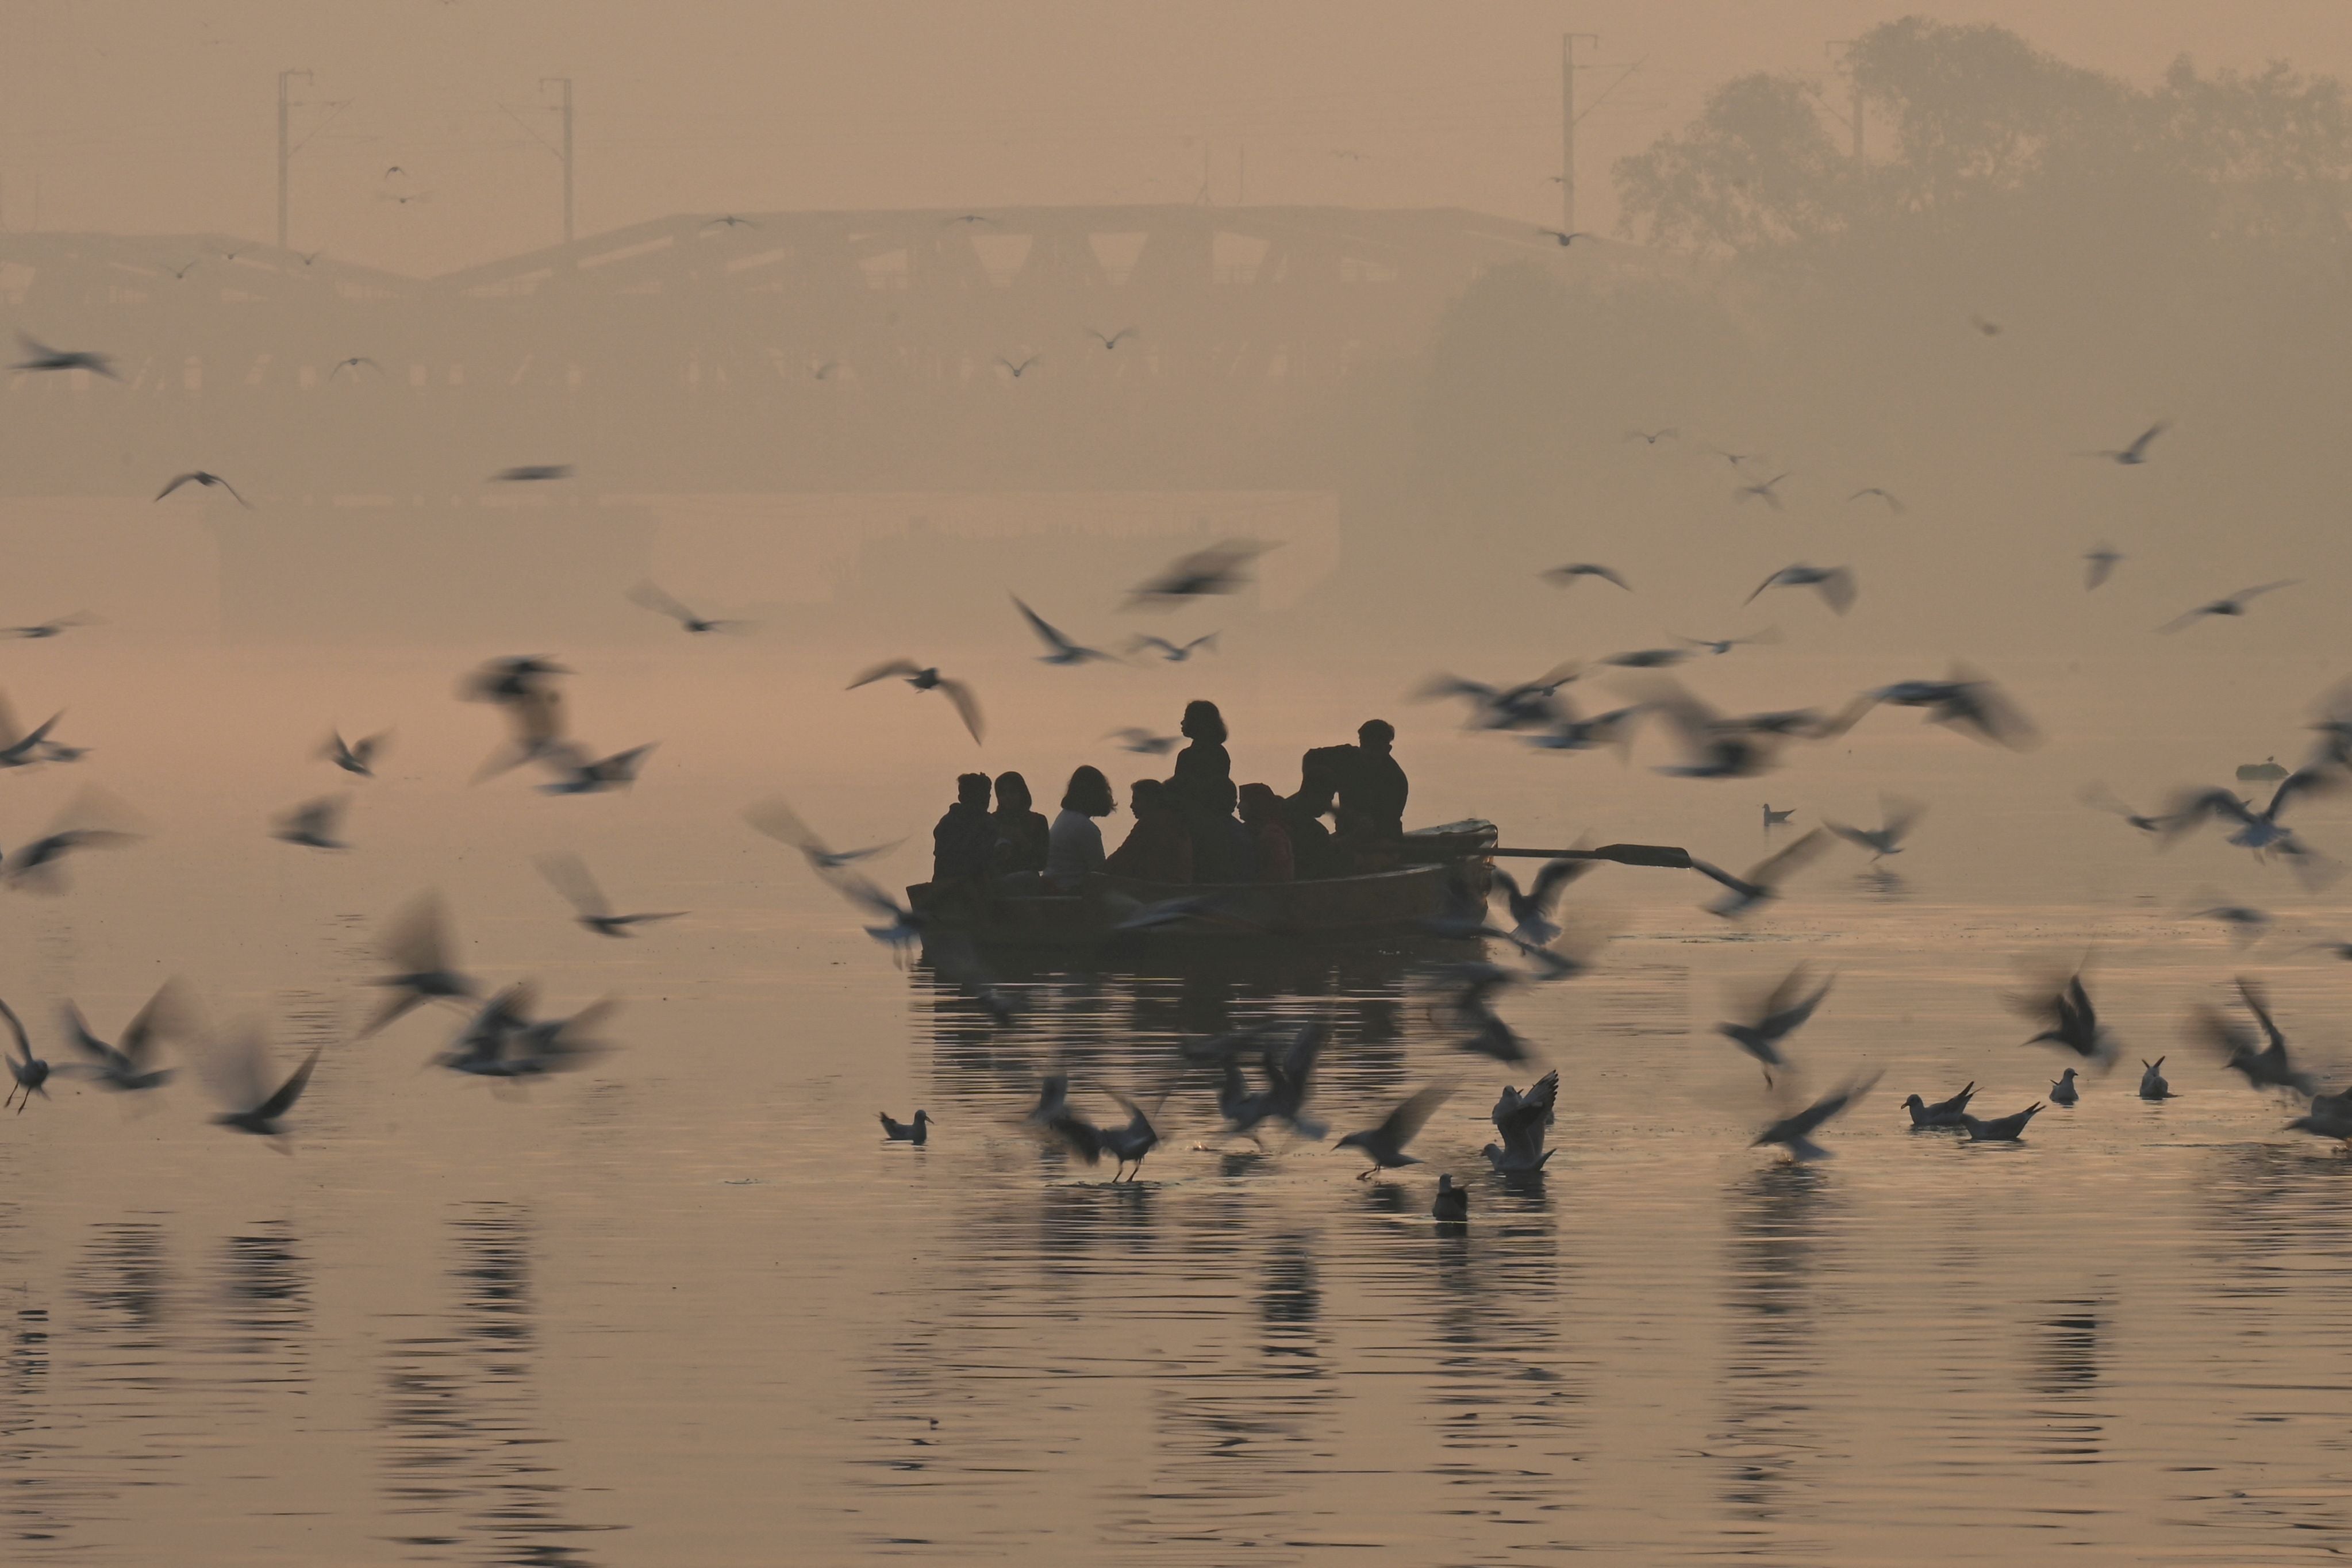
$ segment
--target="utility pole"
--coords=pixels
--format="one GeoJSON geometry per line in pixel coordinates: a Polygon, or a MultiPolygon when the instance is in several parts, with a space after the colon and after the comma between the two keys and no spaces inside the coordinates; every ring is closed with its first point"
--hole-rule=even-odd
{"type": "Polygon", "coordinates": [[[542,90],[551,82],[561,86],[562,95],[559,111],[562,119],[561,153],[563,184],[563,238],[567,245],[573,241],[575,233],[572,79],[541,79],[539,85],[542,90]]]}
{"type": "Polygon", "coordinates": [[[280,70],[278,76],[277,114],[277,245],[281,251],[289,248],[289,186],[290,163],[293,148],[290,140],[290,81],[298,77],[309,84],[313,79],[310,70],[280,70]]]}
{"type": "Polygon", "coordinates": [[[1568,235],[1576,232],[1575,91],[1576,46],[1580,39],[1598,46],[1598,35],[1570,32],[1562,36],[1562,124],[1561,174],[1562,202],[1561,232],[1568,235]]]}

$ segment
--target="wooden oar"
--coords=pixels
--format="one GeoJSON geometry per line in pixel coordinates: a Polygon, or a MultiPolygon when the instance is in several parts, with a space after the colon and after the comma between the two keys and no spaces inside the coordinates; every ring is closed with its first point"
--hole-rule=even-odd
{"type": "Polygon", "coordinates": [[[1676,847],[1633,844],[1615,844],[1591,848],[1556,849],[1497,847],[1484,852],[1490,857],[1506,858],[1608,861],[1619,864],[1690,869],[1692,863],[1688,850],[1676,847]]]}

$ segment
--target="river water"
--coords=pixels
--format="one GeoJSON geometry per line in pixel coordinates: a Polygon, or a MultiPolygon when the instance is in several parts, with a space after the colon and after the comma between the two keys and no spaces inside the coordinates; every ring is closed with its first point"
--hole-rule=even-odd
{"type": "MultiPolygon", "coordinates": [[[[326,1047],[284,1150],[214,1127],[195,1076],[128,1100],[64,1079],[0,1131],[0,1525],[8,1563],[1111,1563],[1601,1561],[2271,1563],[2328,1559],[2352,1542],[2352,1164],[2183,1040],[2180,1020],[2240,973],[2262,976],[2300,1053],[2341,1067],[2343,966],[2299,944],[2352,934],[2352,910],[2208,839],[2161,856],[2073,794],[2096,776],[2148,806],[2159,783],[2226,782],[2228,764],[2294,746],[2309,668],[2214,722],[2167,731],[2084,696],[2098,671],[2009,671],[2053,743],[2016,757],[1886,712],[1762,781],[1675,783],[1608,756],[1543,756],[1400,700],[1412,669],[1003,670],[983,751],[935,700],[892,687],[842,693],[838,658],[727,647],[575,659],[574,714],[596,741],[663,741],[635,792],[577,801],[464,779],[497,736],[492,714],[449,699],[468,653],[293,660],[214,651],[137,658],[39,648],[9,679],[19,710],[66,706],[89,761],[0,782],[10,846],[95,778],[148,818],[142,843],[79,859],[68,892],[0,900],[8,997],[54,1059],[64,998],[110,1036],[167,973],[184,975],[213,1018],[265,1017],[282,1062],[326,1047]],[[1564,1079],[1555,1157],[1539,1188],[1505,1188],[1477,1155],[1498,1086],[1535,1076],[1460,1053],[1432,1014],[1427,951],[1238,953],[1213,963],[1001,963],[1020,1016],[1004,1027],[923,966],[900,970],[792,854],[743,826],[740,807],[781,789],[837,844],[912,836],[880,879],[922,876],[921,836],[970,758],[1028,768],[1042,797],[1118,723],[1171,724],[1190,695],[1227,700],[1240,773],[1289,785],[1282,763],[1377,710],[1399,722],[1421,822],[1486,814],[1515,842],[1664,840],[1738,868],[1764,853],[1760,803],[1864,819],[1885,788],[1930,803],[1896,876],[1842,848],[1738,926],[1704,912],[1711,886],[1686,873],[1605,868],[1570,894],[1618,933],[1590,976],[1506,994],[1500,1009],[1564,1079]],[[361,1041],[381,922],[428,886],[454,910],[460,963],[495,984],[533,975],[551,1008],[620,995],[612,1053],[577,1075],[505,1093],[426,1068],[459,1019],[420,1014],[361,1041]],[[1424,1083],[1458,1084],[1402,1173],[1360,1184],[1352,1151],[1222,1135],[1207,1076],[1182,1072],[1178,1040],[1230,1025],[1316,1020],[1332,1029],[1314,1108],[1338,1130],[1369,1125],[1424,1083]],[[2026,963],[2084,954],[2127,1063],[2009,1148],[1908,1132],[1899,1100],[1978,1084],[1988,1114],[2023,1108],[2063,1066],[2000,1001],[2026,963]],[[1800,959],[1836,984],[1794,1046],[1800,1094],[1869,1069],[1885,1076],[1807,1167],[1748,1144],[1782,1102],[1712,1025],[1800,959]],[[1105,1091],[1166,1096],[1162,1145],[1131,1184],[1039,1145],[1016,1124],[1048,1070],[1098,1120],[1118,1114],[1105,1091]],[[398,728],[382,778],[359,785],[341,856],[269,842],[263,819],[340,778],[305,755],[329,725],[398,728]],[[622,907],[691,911],[625,942],[580,931],[528,857],[576,850],[622,907]],[[2250,948],[2192,910],[2223,896],[2269,906],[2278,927],[2250,948]],[[1435,1172],[1469,1184],[1470,1225],[1443,1231],[1426,1217],[1435,1172]],[[938,1117],[927,1148],[884,1143],[874,1112],[938,1117]],[[2136,1099],[2137,1060],[2167,1053],[2176,1100],[2136,1099]]],[[[1782,707],[1926,669],[1852,670],[1765,655],[1714,688],[1782,707]]]]}

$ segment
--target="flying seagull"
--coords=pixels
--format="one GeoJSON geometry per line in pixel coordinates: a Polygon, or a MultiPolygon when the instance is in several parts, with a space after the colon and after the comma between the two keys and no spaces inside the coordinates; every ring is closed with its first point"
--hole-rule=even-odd
{"type": "Polygon", "coordinates": [[[1106,351],[1115,350],[1118,343],[1128,338],[1137,334],[1138,329],[1130,326],[1119,330],[1114,333],[1107,335],[1096,329],[1087,329],[1088,335],[1101,342],[1106,351]]]}
{"type": "Polygon", "coordinates": [[[577,751],[559,751],[540,759],[557,771],[557,778],[538,786],[541,792],[554,795],[585,795],[624,790],[633,785],[646,756],[656,748],[657,742],[640,745],[598,759],[591,759],[577,751]]]}
{"type": "Polygon", "coordinates": [[[2147,461],[2147,449],[2155,438],[2168,428],[2168,421],[2160,420],[2148,427],[2124,448],[2090,451],[2079,455],[2108,458],[2122,466],[2140,466],[2147,461]]]}
{"type": "Polygon", "coordinates": [[[347,744],[338,731],[332,732],[319,754],[346,772],[363,777],[373,777],[373,763],[388,741],[391,732],[383,731],[347,744]]]}
{"type": "Polygon", "coordinates": [[[35,625],[11,627],[0,627],[0,636],[29,640],[40,640],[55,637],[74,627],[98,624],[98,618],[82,611],[35,625]]]}
{"type": "Polygon", "coordinates": [[[1105,738],[1121,741],[1121,749],[1131,753],[1146,755],[1165,755],[1182,743],[1181,737],[1155,735],[1147,729],[1130,726],[1108,732],[1105,738]]]}
{"type": "Polygon", "coordinates": [[[1752,1141],[1751,1148],[1775,1144],[1784,1147],[1795,1161],[1802,1163],[1829,1157],[1831,1152],[1813,1141],[1812,1135],[1830,1121],[1843,1114],[1877,1082],[1878,1075],[1874,1073],[1864,1078],[1857,1079],[1819,1099],[1803,1110],[1769,1125],[1752,1141]]]}
{"type": "Polygon", "coordinates": [[[701,226],[705,230],[717,226],[757,228],[761,226],[754,221],[730,213],[716,216],[705,222],[701,226]]]}
{"type": "Polygon", "coordinates": [[[315,1046],[299,1067],[273,1091],[265,1093],[268,1052],[260,1025],[249,1021],[239,1026],[226,1044],[216,1047],[206,1065],[216,1093],[229,1109],[214,1118],[215,1122],[249,1134],[274,1138],[282,1132],[281,1121],[301,1097],[324,1048],[315,1046]]]}
{"type": "Polygon", "coordinates": [[[1956,665],[1946,679],[1939,680],[1916,679],[1897,682],[1862,693],[1830,727],[1834,734],[1848,730],[1875,705],[1915,707],[1927,710],[1927,721],[2021,752],[2039,745],[2041,733],[2024,714],[1990,678],[1964,665],[1956,665]]]}
{"type": "Polygon", "coordinates": [[[2267,1045],[2257,1046],[2253,1031],[2208,1006],[2200,1006],[2192,1016],[2189,1031],[2221,1057],[2225,1068],[2241,1073],[2253,1089],[2284,1088],[2307,1099],[2318,1091],[2313,1075],[2292,1065],[2285,1038],[2273,1018],[2264,995],[2255,983],[2242,976],[2235,981],[2241,999],[2258,1023],[2267,1045]]]}
{"type": "Polygon", "coordinates": [[[2009,1007],[2027,1017],[2042,1022],[2046,1026],[2024,1044],[2049,1044],[2069,1051],[2105,1070],[2112,1066],[2120,1047],[2101,1024],[2080,970],[2063,980],[2032,993],[2011,994],[2004,998],[2009,1007]]]}
{"type": "Polygon", "coordinates": [[[1666,427],[1653,431],[1636,429],[1626,432],[1625,438],[1630,440],[1638,439],[1647,445],[1654,446],[1662,439],[1675,437],[1680,433],[1675,427],[1666,427]]]}
{"type": "Polygon", "coordinates": [[[77,1047],[92,1059],[88,1071],[100,1085],[120,1091],[137,1091],[161,1087],[173,1076],[173,1069],[150,1066],[155,1047],[165,1038],[184,1037],[189,1027],[188,1007],[180,983],[167,978],[124,1029],[118,1045],[96,1037],[77,1007],[69,1000],[60,1005],[67,1036],[77,1047]]]}
{"type": "Polygon", "coordinates": [[[1859,829],[1825,818],[1824,825],[1832,833],[1852,844],[1870,851],[1874,861],[1902,851],[1902,841],[1924,812],[1925,806],[1885,796],[1882,802],[1882,826],[1875,829],[1859,829]]]}
{"type": "Polygon", "coordinates": [[[1614,571],[1604,565],[1587,563],[1574,563],[1549,569],[1540,575],[1560,587],[1572,587],[1580,577],[1592,577],[1606,581],[1630,593],[1630,585],[1614,571]]]}
{"type": "Polygon", "coordinates": [[[1129,645],[1129,654],[1138,654],[1148,648],[1160,649],[1164,662],[1174,663],[1186,662],[1197,651],[1204,648],[1214,651],[1218,634],[1212,632],[1180,645],[1154,636],[1138,636],[1129,645]]]}
{"type": "Polygon", "coordinates": [[[681,917],[684,911],[614,914],[584,863],[575,854],[551,853],[536,858],[534,863],[550,884],[574,907],[579,924],[598,934],[616,938],[630,937],[635,925],[681,917]]]}
{"type": "Polygon", "coordinates": [[[27,356],[11,368],[20,372],[41,372],[72,370],[85,370],[120,382],[123,378],[113,369],[111,356],[93,352],[58,350],[46,346],[20,331],[17,335],[22,352],[27,356]]]}
{"type": "Polygon", "coordinates": [[[888,660],[864,672],[845,688],[850,690],[889,677],[902,677],[910,687],[919,691],[937,689],[950,700],[976,742],[982,739],[982,721],[975,696],[964,682],[941,676],[936,667],[921,667],[906,658],[888,660]]]}
{"type": "Polygon", "coordinates": [[[1018,379],[1028,370],[1039,363],[1041,355],[1030,354],[1016,363],[1002,356],[997,356],[996,363],[1005,368],[1012,379],[1018,379]]]}
{"type": "Polygon", "coordinates": [[[677,621],[685,631],[693,634],[721,632],[738,632],[749,629],[751,623],[740,620],[715,619],[699,616],[650,582],[642,582],[629,590],[627,596],[633,604],[677,621]]]}
{"type": "Polygon", "coordinates": [[[1223,542],[1184,556],[1132,591],[1126,608],[1146,605],[1163,608],[1194,596],[1236,594],[1248,584],[1247,564],[1276,546],[1253,541],[1238,540],[1223,542]]]}
{"type": "Polygon", "coordinates": [[[491,482],[525,483],[564,479],[572,476],[575,468],[570,464],[514,465],[490,475],[491,482]]]}
{"type": "Polygon", "coordinates": [[[2173,633],[2206,616],[2235,617],[2245,616],[2247,603],[2258,596],[2277,590],[2294,585],[2300,580],[2282,580],[2249,588],[2195,607],[2156,629],[2160,633],[2173,633]]]}
{"type": "Polygon", "coordinates": [[[348,796],[324,796],[301,804],[282,813],[275,819],[270,837],[282,842],[325,850],[348,850],[350,844],[337,837],[348,796]]]}
{"type": "Polygon", "coordinates": [[[1537,232],[1539,236],[1551,238],[1560,247],[1565,248],[1570,247],[1574,241],[1580,239],[1589,240],[1595,237],[1587,231],[1567,231],[1541,226],[1537,232]]]}
{"type": "Polygon", "coordinates": [[[373,368],[383,374],[382,367],[378,362],[368,356],[351,356],[338,362],[331,372],[330,380],[348,368],[357,378],[358,370],[362,366],[373,368]]]}
{"type": "Polygon", "coordinates": [[[787,802],[777,796],[750,807],[744,813],[745,819],[759,832],[801,850],[812,868],[822,874],[837,871],[858,861],[887,853],[902,840],[845,851],[833,850],[805,825],[787,802]]]}
{"type": "Polygon", "coordinates": [[[1857,595],[1857,587],[1853,572],[1847,567],[1816,568],[1801,563],[1781,569],[1765,579],[1742,603],[1752,603],[1762,592],[1774,587],[1813,587],[1834,612],[1842,616],[1850,609],[1857,595]]]}
{"type": "Polygon", "coordinates": [[[427,891],[402,908],[386,926],[378,946],[394,973],[373,982],[394,992],[383,1010],[360,1030],[360,1038],[373,1034],[428,1001],[456,1001],[478,995],[477,984],[450,966],[446,911],[437,895],[427,891]]]}
{"type": "Polygon", "coordinates": [[[194,483],[201,487],[222,489],[240,503],[250,508],[250,503],[228,481],[208,471],[194,470],[176,475],[160,490],[154,499],[159,501],[184,485],[194,483]]]}
{"type": "Polygon", "coordinates": [[[1772,1070],[1788,1067],[1781,1044],[1813,1016],[1833,984],[1833,976],[1808,991],[1811,975],[1801,963],[1790,970],[1769,994],[1750,1006],[1747,1021],[1718,1023],[1717,1030],[1762,1064],[1768,1088],[1772,1084],[1772,1070]]]}
{"type": "Polygon", "coordinates": [[[1693,856],[1691,867],[1728,889],[1728,895],[1708,908],[1711,912],[1727,919],[1738,919],[1754,908],[1777,897],[1779,881],[1810,863],[1826,848],[1828,841],[1821,828],[1809,831],[1749,868],[1744,876],[1736,877],[1693,856]]]}
{"type": "Polygon", "coordinates": [[[2227,842],[2258,852],[2275,847],[2284,849],[2294,841],[2294,831],[2278,821],[2284,808],[2299,796],[2333,795],[2342,792],[2349,782],[2340,769],[2327,763],[2313,763],[2287,774],[2277,784],[2266,806],[2257,812],[2233,792],[2217,787],[2188,790],[2176,796],[2159,824],[2166,842],[2171,842],[2212,818],[2221,817],[2239,825],[2227,842]]]}
{"type": "Polygon", "coordinates": [[[128,807],[95,788],[86,787],[66,805],[45,835],[23,845],[0,862],[0,885],[52,894],[64,891],[63,860],[71,853],[88,848],[122,847],[140,837],[128,807]]]}
{"type": "Polygon", "coordinates": [[[1040,661],[1057,666],[1073,666],[1093,661],[1119,662],[1115,656],[1076,643],[1039,616],[1016,595],[1012,600],[1040,640],[1045,645],[1049,651],[1040,657],[1040,661]]]}
{"type": "Polygon", "coordinates": [[[1742,500],[1752,497],[1763,500],[1774,510],[1782,510],[1782,504],[1773,487],[1790,476],[1786,471],[1765,480],[1736,489],[1733,494],[1734,500],[1742,500]]]}
{"type": "Polygon", "coordinates": [[[1769,627],[1763,631],[1748,637],[1719,639],[1703,639],[1675,634],[1676,640],[1717,656],[1726,655],[1738,646],[1774,644],[1781,639],[1776,628],[1769,627]]]}
{"type": "Polygon", "coordinates": [[[1874,496],[1882,500],[1890,513],[1895,515],[1902,515],[1906,510],[1899,499],[1883,488],[1873,486],[1858,489],[1849,497],[1849,504],[1863,498],[1874,496]]]}

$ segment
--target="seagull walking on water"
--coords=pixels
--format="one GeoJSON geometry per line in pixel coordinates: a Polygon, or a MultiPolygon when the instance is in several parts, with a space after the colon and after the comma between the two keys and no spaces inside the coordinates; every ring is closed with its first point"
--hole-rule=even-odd
{"type": "Polygon", "coordinates": [[[14,1040],[15,1053],[5,1058],[13,1078],[13,1086],[0,1100],[0,1109],[5,1109],[11,1099],[16,1101],[16,1113],[21,1115],[31,1096],[37,1093],[46,1100],[49,1098],[46,1084],[51,1074],[50,1064],[36,1056],[19,1017],[4,1001],[0,1001],[0,1020],[4,1020],[14,1040]]]}
{"type": "Polygon", "coordinates": [[[1378,1127],[1343,1135],[1333,1147],[1359,1149],[1371,1163],[1357,1179],[1364,1181],[1381,1171],[1421,1163],[1418,1158],[1403,1152],[1405,1146],[1454,1092],[1452,1085],[1433,1085],[1419,1091],[1399,1105],[1378,1127]]]}

